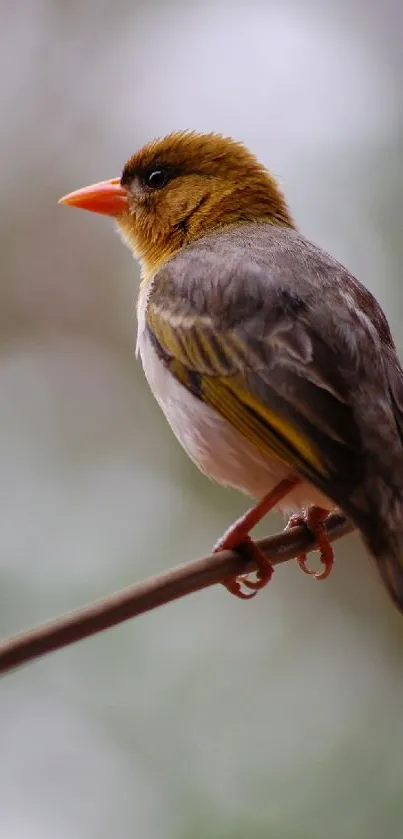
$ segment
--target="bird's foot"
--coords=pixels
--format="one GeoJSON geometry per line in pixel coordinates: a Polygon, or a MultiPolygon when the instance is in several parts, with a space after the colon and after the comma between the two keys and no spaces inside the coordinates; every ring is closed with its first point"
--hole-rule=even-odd
{"type": "Polygon", "coordinates": [[[223,581],[223,585],[233,594],[242,599],[249,599],[255,596],[258,590],[262,588],[270,581],[273,571],[273,566],[249,535],[254,526],[299,483],[299,478],[291,477],[282,481],[256,505],[248,511],[231,526],[215,545],[213,552],[217,552],[225,550],[235,550],[246,560],[253,561],[256,565],[256,579],[250,579],[248,574],[235,577],[223,581]],[[243,591],[245,586],[250,591],[243,591]]]}
{"type": "Polygon", "coordinates": [[[262,588],[270,581],[273,571],[273,566],[249,535],[249,534],[244,535],[241,541],[234,542],[231,530],[219,540],[214,547],[213,552],[218,552],[224,550],[233,550],[240,554],[245,561],[254,561],[257,567],[256,574],[256,579],[250,579],[248,575],[242,575],[224,580],[223,584],[230,593],[242,599],[251,599],[256,595],[258,590],[262,588]],[[250,590],[247,592],[243,590],[243,586],[250,590]]]}
{"type": "Polygon", "coordinates": [[[313,535],[317,543],[323,570],[319,571],[310,568],[307,563],[307,554],[302,554],[297,557],[297,561],[302,571],[311,576],[316,580],[323,580],[327,578],[331,572],[334,562],[334,553],[325,529],[324,523],[329,514],[327,511],[315,506],[311,506],[302,514],[295,514],[291,516],[286,527],[286,530],[299,525],[305,525],[313,535]]]}

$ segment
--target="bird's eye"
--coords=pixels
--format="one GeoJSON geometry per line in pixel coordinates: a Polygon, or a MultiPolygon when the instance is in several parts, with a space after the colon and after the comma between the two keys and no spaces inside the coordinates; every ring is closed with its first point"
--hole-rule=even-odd
{"type": "Polygon", "coordinates": [[[169,179],[169,175],[167,170],[161,168],[159,169],[154,169],[149,171],[145,174],[143,179],[146,186],[151,189],[160,189],[165,186],[169,179]]]}

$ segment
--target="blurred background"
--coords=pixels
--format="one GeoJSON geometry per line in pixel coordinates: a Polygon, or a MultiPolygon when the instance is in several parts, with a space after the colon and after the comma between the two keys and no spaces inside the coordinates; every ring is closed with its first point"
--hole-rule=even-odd
{"type": "MultiPolygon", "coordinates": [[[[118,175],[127,157],[150,138],[183,128],[222,131],[244,141],[280,179],[301,229],[347,265],[382,301],[402,353],[403,166],[402,11],[400,0],[198,2],[39,0],[0,1],[1,202],[0,367],[1,635],[21,630],[171,566],[206,553],[223,530],[247,507],[247,499],[214,486],[200,476],[176,443],[146,385],[134,352],[137,267],[107,219],[57,206],[57,197],[86,183],[118,175]]],[[[199,839],[280,837],[284,839],[397,839],[403,835],[403,623],[389,603],[356,536],[337,544],[337,566],[328,582],[316,586],[291,563],[276,572],[273,584],[248,605],[229,597],[221,586],[187,598],[3,677],[0,690],[0,839],[199,839]]],[[[279,530],[284,522],[273,514],[260,533],[279,530]]]]}

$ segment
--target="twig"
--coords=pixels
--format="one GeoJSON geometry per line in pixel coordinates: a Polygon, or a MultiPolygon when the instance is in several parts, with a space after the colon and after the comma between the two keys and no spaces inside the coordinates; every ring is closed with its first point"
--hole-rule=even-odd
{"type": "MultiPolygon", "coordinates": [[[[11,637],[0,643],[0,673],[4,673],[45,654],[76,642],[164,604],[222,581],[226,578],[254,570],[253,562],[246,563],[236,552],[223,551],[198,560],[194,560],[153,577],[35,628],[11,637]]],[[[260,540],[257,544],[274,565],[280,564],[316,546],[309,531],[303,525],[271,537],[260,540]]],[[[342,514],[332,513],[326,521],[326,528],[331,542],[353,530],[353,526],[342,514]]]]}

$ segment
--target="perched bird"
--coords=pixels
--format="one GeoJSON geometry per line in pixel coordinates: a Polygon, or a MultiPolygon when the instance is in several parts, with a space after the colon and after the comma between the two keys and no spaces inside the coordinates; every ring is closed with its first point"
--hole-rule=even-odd
{"type": "Polygon", "coordinates": [[[269,580],[273,569],[249,536],[250,530],[272,506],[301,512],[318,539],[326,576],[331,567],[332,555],[322,523],[329,511],[338,506],[360,530],[394,604],[403,612],[403,374],[385,315],[374,298],[343,266],[299,234],[275,179],[242,144],[216,134],[177,132],[147,145],[128,160],[120,177],[78,190],[62,198],[60,202],[114,217],[123,238],[141,264],[142,275],[138,303],[138,350],[149,385],[179,441],[200,469],[221,484],[232,486],[260,499],[217,543],[216,549],[233,548],[254,555],[258,568],[257,577],[227,580],[229,590],[241,597],[251,596],[269,580]]]}

